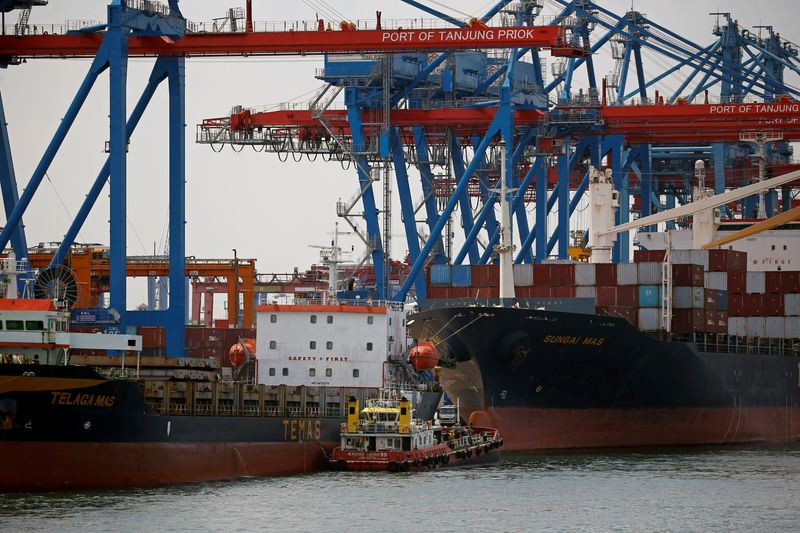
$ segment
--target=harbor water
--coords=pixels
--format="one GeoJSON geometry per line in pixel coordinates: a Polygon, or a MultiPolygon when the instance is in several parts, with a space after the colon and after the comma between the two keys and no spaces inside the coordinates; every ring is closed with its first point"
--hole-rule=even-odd
{"type": "Polygon", "coordinates": [[[462,531],[796,531],[800,522],[800,446],[649,451],[586,454],[530,455],[504,454],[499,464],[471,469],[450,469],[404,474],[326,472],[290,478],[252,479],[162,488],[95,492],[62,492],[0,495],[0,531],[296,531],[301,532],[462,531]]]}

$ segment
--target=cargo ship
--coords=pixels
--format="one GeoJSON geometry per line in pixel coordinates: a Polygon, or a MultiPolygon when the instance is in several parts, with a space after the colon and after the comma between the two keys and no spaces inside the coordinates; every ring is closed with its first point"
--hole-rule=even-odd
{"type": "MultiPolygon", "coordinates": [[[[271,307],[258,310],[259,339],[255,349],[273,353],[262,362],[249,353],[253,344],[242,342],[243,351],[252,361],[239,360],[242,368],[253,364],[265,381],[222,379],[219,361],[213,358],[181,358],[141,356],[141,336],[68,332],[68,312],[56,309],[50,300],[0,300],[0,421],[0,491],[14,491],[152,486],[253,476],[286,475],[318,471],[327,467],[327,456],[338,443],[347,401],[351,396],[364,402],[377,394],[391,344],[397,344],[398,359],[405,343],[386,340],[388,323],[395,313],[380,302],[354,310],[356,305],[271,307]],[[321,370],[318,378],[308,368],[315,356],[308,355],[309,338],[318,340],[322,353],[312,364],[321,370]],[[358,317],[372,328],[362,335],[361,320],[343,329],[349,317],[358,317]],[[310,330],[311,316],[320,317],[320,324],[329,327],[324,331],[310,330]],[[72,355],[72,350],[105,351],[112,355],[72,355]],[[278,337],[265,323],[292,333],[292,337],[278,337]],[[371,350],[353,340],[362,336],[374,345],[371,350]]],[[[417,390],[420,415],[432,417],[442,393],[417,390]]],[[[401,329],[405,323],[402,317],[396,323],[401,329]]]]}
{"type": "MultiPolygon", "coordinates": [[[[662,249],[636,251],[633,263],[551,263],[512,266],[513,298],[503,297],[502,265],[431,266],[428,275],[432,298],[424,310],[409,317],[409,333],[417,340],[437,347],[442,385],[450,397],[458,400],[471,423],[497,428],[505,439],[505,450],[576,449],[640,446],[704,445],[797,441],[800,437],[800,273],[797,223],[787,223],[742,242],[749,249],[736,251],[736,242],[725,249],[663,249],[665,239],[678,241],[677,235],[640,234],[640,240],[660,240],[662,249]]],[[[748,226],[755,221],[732,221],[726,224],[748,226]]]]}

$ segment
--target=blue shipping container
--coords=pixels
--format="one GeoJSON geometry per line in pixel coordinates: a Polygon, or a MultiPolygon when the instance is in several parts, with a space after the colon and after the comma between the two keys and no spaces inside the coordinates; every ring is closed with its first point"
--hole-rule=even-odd
{"type": "Polygon", "coordinates": [[[440,286],[444,285],[449,286],[451,283],[451,265],[432,265],[430,271],[430,275],[431,285],[435,285],[440,286]]]}
{"type": "Polygon", "coordinates": [[[471,280],[471,265],[453,265],[451,268],[451,279],[453,287],[469,287],[472,285],[471,280]]]}
{"type": "Polygon", "coordinates": [[[717,299],[717,311],[728,311],[729,302],[728,291],[718,290],[716,295],[717,299]]]}
{"type": "Polygon", "coordinates": [[[661,286],[657,285],[639,285],[639,307],[645,308],[661,307],[661,286]]]}

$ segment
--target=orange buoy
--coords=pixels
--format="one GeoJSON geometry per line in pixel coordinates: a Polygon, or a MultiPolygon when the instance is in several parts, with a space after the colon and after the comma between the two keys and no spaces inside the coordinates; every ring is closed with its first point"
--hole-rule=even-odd
{"type": "Polygon", "coordinates": [[[246,352],[242,345],[243,343],[250,355],[255,357],[256,349],[256,344],[254,339],[242,339],[241,343],[238,342],[232,346],[229,351],[229,356],[232,367],[238,367],[246,361],[246,352]]]}
{"type": "Polygon", "coordinates": [[[411,349],[409,357],[410,362],[416,370],[429,370],[435,367],[438,362],[438,353],[433,343],[427,341],[419,343],[411,349]]]}

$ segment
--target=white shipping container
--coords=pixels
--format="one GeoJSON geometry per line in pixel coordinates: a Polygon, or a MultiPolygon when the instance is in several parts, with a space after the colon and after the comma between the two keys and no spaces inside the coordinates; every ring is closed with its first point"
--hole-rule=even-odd
{"type": "Polygon", "coordinates": [[[786,317],[800,316],[800,294],[785,294],[784,297],[784,313],[786,317]]]}
{"type": "Polygon", "coordinates": [[[662,263],[658,262],[645,262],[641,263],[638,263],[638,283],[644,285],[661,285],[663,277],[662,267],[662,263]]]}
{"type": "Polygon", "coordinates": [[[800,317],[785,317],[785,337],[789,339],[796,339],[800,338],[800,317]]]}
{"type": "Polygon", "coordinates": [[[514,264],[513,266],[514,282],[515,286],[533,286],[533,265],[529,264],[514,264]]]}
{"type": "Polygon", "coordinates": [[[596,278],[596,273],[595,264],[577,264],[575,267],[575,282],[577,286],[593,286],[597,284],[595,282],[596,278]]]}
{"type": "Polygon", "coordinates": [[[690,250],[691,264],[699,265],[703,265],[705,271],[707,271],[709,266],[709,258],[708,250],[690,250]]]}
{"type": "Polygon", "coordinates": [[[761,294],[765,293],[765,272],[761,271],[762,272],[746,272],[746,293],[757,293],[761,294]]]}
{"type": "Polygon", "coordinates": [[[748,337],[766,337],[766,326],[764,317],[747,317],[747,326],[746,328],[748,337]]]}
{"type": "Polygon", "coordinates": [[[673,250],[671,259],[673,264],[692,264],[691,257],[691,250],[673,250]]]}
{"type": "Polygon", "coordinates": [[[617,281],[618,285],[638,285],[638,265],[635,263],[621,263],[617,265],[617,281]]]}
{"type": "Polygon", "coordinates": [[[661,321],[661,310],[657,308],[640,308],[638,311],[638,321],[637,323],[640,330],[645,331],[655,331],[661,329],[660,323],[661,321]]]}
{"type": "Polygon", "coordinates": [[[728,317],[728,335],[732,336],[745,337],[747,336],[747,319],[744,317],[728,317]]]}
{"type": "Polygon", "coordinates": [[[728,290],[727,282],[728,274],[727,272],[705,272],[704,276],[705,280],[704,287],[707,289],[726,291],[728,290]]]}
{"type": "Polygon", "coordinates": [[[592,298],[596,300],[596,287],[592,286],[576,286],[576,298],[592,298]]]}
{"type": "Polygon", "coordinates": [[[774,338],[776,339],[785,337],[785,317],[766,317],[765,322],[765,333],[767,338],[774,338]]]}

